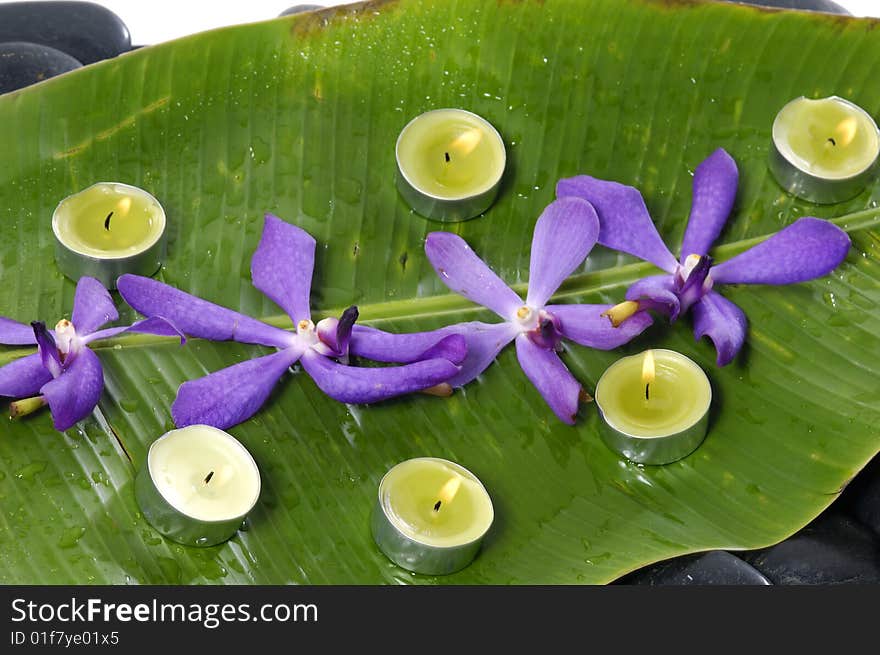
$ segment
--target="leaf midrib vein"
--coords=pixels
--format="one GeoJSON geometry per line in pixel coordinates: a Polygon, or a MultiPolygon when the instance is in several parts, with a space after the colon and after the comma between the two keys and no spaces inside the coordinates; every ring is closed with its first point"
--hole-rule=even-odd
{"type": "MultiPolygon", "coordinates": [[[[464,315],[487,311],[482,307],[457,294],[451,293],[401,300],[379,302],[359,305],[360,324],[378,324],[404,318],[408,319],[431,318],[455,315],[457,320],[470,320],[464,315]]],[[[650,263],[640,261],[616,267],[576,274],[569,277],[552,298],[552,303],[591,293],[627,285],[647,275],[655,273],[657,269],[650,263]]],[[[130,333],[123,336],[105,340],[92,346],[93,350],[139,347],[174,343],[175,338],[130,333]]],[[[853,233],[880,225],[880,208],[870,208],[829,220],[849,233],[853,233]]],[[[722,245],[716,248],[713,254],[720,261],[730,258],[767,239],[773,235],[763,235],[722,245]]],[[[264,323],[284,329],[293,329],[289,317],[280,314],[260,318],[264,323]]],[[[0,354],[0,365],[31,352],[33,348],[14,348],[0,354]]],[[[313,313],[315,319],[340,315],[344,308],[338,307],[313,313]]],[[[528,286],[526,282],[509,285],[519,295],[525,295],[528,286]]]]}

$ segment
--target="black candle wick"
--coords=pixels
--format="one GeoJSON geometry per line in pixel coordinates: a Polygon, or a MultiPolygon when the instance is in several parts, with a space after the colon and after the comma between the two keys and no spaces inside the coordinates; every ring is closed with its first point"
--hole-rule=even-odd
{"type": "Polygon", "coordinates": [[[114,212],[112,211],[111,211],[106,218],[104,224],[105,230],[109,231],[110,227],[110,221],[112,216],[114,212]]]}
{"type": "Polygon", "coordinates": [[[448,164],[451,160],[450,156],[448,152],[447,152],[444,153],[445,157],[445,160],[448,164]]]}
{"type": "Polygon", "coordinates": [[[214,474],[214,471],[210,471],[208,475],[205,477],[204,481],[206,484],[209,483],[212,478],[214,474]]]}
{"type": "Polygon", "coordinates": [[[836,146],[836,142],[834,138],[830,137],[828,138],[828,142],[830,142],[832,146],[836,146]]]}
{"type": "Polygon", "coordinates": [[[645,396],[646,400],[649,400],[650,399],[649,394],[650,383],[646,383],[645,390],[645,396]]]}
{"type": "Polygon", "coordinates": [[[439,512],[441,505],[441,501],[439,500],[435,503],[434,507],[434,511],[436,512],[439,512]]]}

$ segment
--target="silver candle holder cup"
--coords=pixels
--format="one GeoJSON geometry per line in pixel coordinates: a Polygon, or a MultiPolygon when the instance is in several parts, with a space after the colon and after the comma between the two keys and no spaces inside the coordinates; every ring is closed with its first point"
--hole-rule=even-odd
{"type": "MultiPolygon", "coordinates": [[[[492,124],[476,114],[465,110],[447,108],[428,111],[412,119],[401,131],[395,146],[397,170],[396,180],[399,193],[414,211],[424,217],[443,222],[461,222],[475,217],[486,211],[497,198],[506,164],[506,150],[501,136],[492,124]],[[424,153],[432,149],[442,130],[447,130],[450,145],[459,151],[468,148],[470,141],[455,146],[456,140],[470,137],[473,144],[485,144],[494,156],[489,158],[488,165],[478,170],[483,179],[457,190],[452,186],[445,186],[425,172],[424,153]],[[455,130],[461,133],[455,138],[455,130]]],[[[445,152],[446,160],[450,166],[456,166],[454,149],[452,154],[445,152]]],[[[437,157],[442,156],[440,152],[431,154],[437,157]]]]}
{"type": "MultiPolygon", "coordinates": [[[[681,459],[695,451],[705,439],[707,433],[712,395],[711,383],[705,373],[693,360],[678,352],[662,349],[652,350],[658,357],[673,356],[677,364],[687,368],[694,375],[703,397],[698,399],[694,416],[682,427],[664,430],[648,435],[624,425],[625,421],[618,420],[609,409],[609,404],[605,396],[605,381],[623,361],[639,357],[640,355],[630,356],[612,364],[602,375],[596,385],[595,400],[598,412],[600,438],[614,452],[637,464],[656,465],[668,464],[681,459]]],[[[638,393],[640,389],[635,387],[634,392],[638,393]]]]}
{"type": "Polygon", "coordinates": [[[772,139],[769,160],[769,167],[778,184],[791,194],[817,204],[833,204],[843,202],[857,196],[871,183],[877,173],[880,150],[880,132],[873,118],[862,108],[848,100],[835,96],[816,100],[800,97],[788,102],[776,115],[772,128],[772,139]],[[806,157],[798,154],[790,141],[793,130],[804,129],[804,116],[806,112],[819,110],[823,105],[836,107],[843,117],[825,133],[812,137],[817,140],[823,139],[828,148],[839,148],[848,144],[839,143],[840,139],[867,138],[866,154],[853,161],[851,170],[845,169],[839,172],[821,171],[806,157]]]}
{"type": "MultiPolygon", "coordinates": [[[[152,276],[159,270],[165,257],[167,238],[167,222],[164,208],[153,195],[140,188],[116,182],[100,182],[65,198],[57,205],[52,218],[52,227],[55,240],[55,258],[60,271],[67,277],[75,281],[84,276],[96,278],[108,289],[115,289],[118,277],[127,273],[152,276]],[[85,240],[76,235],[76,230],[73,226],[79,210],[74,205],[87,194],[91,194],[101,192],[119,199],[146,203],[157,222],[154,232],[141,242],[125,248],[105,250],[87,246],[85,240]]],[[[111,229],[110,221],[113,217],[95,216],[94,221],[107,221],[107,230],[111,229]]]]}

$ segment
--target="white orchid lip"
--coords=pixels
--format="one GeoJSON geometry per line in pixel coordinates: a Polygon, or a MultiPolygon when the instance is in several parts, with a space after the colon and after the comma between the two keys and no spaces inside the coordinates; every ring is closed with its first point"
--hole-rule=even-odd
{"type": "Polygon", "coordinates": [[[72,346],[77,337],[75,326],[72,322],[66,319],[60,319],[56,325],[54,331],[55,342],[63,361],[65,356],[71,352],[72,346]]]}

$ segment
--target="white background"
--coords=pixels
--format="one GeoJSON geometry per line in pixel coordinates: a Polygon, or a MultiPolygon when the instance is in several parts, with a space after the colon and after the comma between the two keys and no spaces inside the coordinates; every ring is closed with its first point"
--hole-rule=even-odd
{"type": "MultiPolygon", "coordinates": [[[[233,24],[265,20],[275,17],[288,7],[305,3],[294,0],[214,0],[210,2],[196,2],[189,0],[96,0],[101,4],[109,8],[122,18],[130,30],[133,45],[149,45],[194,33],[233,24]]],[[[855,16],[871,16],[880,17],[880,0],[834,0],[855,16]]],[[[325,6],[347,4],[349,0],[314,0],[309,4],[319,4],[325,6]]]]}

